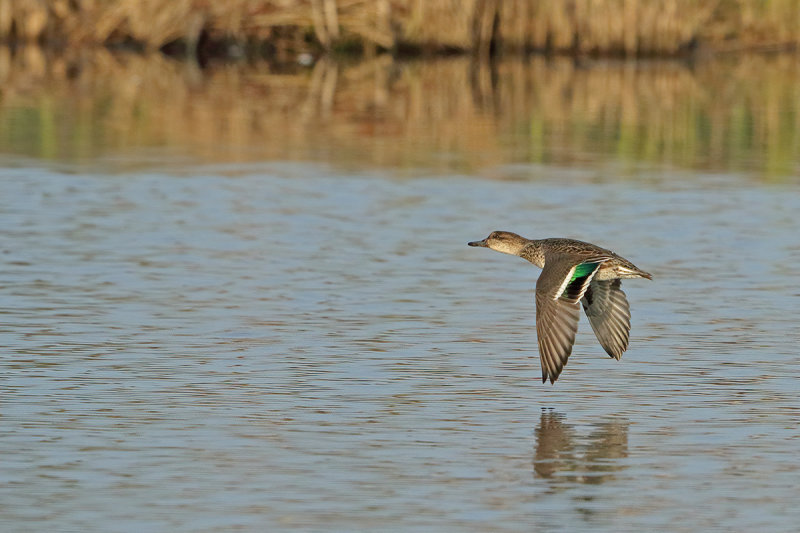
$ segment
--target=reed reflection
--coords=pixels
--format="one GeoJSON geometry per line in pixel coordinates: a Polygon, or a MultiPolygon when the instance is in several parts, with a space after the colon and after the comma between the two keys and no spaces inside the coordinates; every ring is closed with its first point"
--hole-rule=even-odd
{"type": "Polygon", "coordinates": [[[324,161],[335,164],[459,170],[527,163],[566,166],[593,166],[607,161],[672,165],[680,168],[747,171],[778,178],[795,175],[800,127],[800,67],[793,56],[740,56],[736,61],[722,58],[695,65],[679,62],[579,62],[566,58],[512,58],[490,62],[463,58],[402,62],[385,55],[352,64],[323,58],[312,65],[274,65],[266,62],[200,65],[178,62],[158,54],[144,55],[115,53],[108,50],[47,54],[33,46],[18,50],[0,46],[0,81],[4,85],[0,106],[0,142],[4,152],[57,161],[82,161],[152,146],[202,162],[240,162],[273,160],[324,161]]]}
{"type": "Polygon", "coordinates": [[[564,415],[552,410],[543,410],[539,423],[535,431],[535,448],[533,462],[535,477],[547,479],[552,484],[572,484],[576,483],[599,484],[614,478],[615,474],[626,467],[625,462],[619,460],[628,456],[628,431],[629,421],[625,419],[612,419],[594,424],[588,434],[583,433],[573,425],[566,423],[564,415]]]}

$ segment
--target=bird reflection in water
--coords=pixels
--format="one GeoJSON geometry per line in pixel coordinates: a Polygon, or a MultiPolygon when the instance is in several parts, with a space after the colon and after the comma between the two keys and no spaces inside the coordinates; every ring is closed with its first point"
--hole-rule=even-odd
{"type": "Polygon", "coordinates": [[[614,478],[615,474],[626,467],[625,461],[620,460],[628,456],[628,419],[614,418],[592,424],[587,433],[566,423],[564,415],[554,411],[543,409],[539,424],[535,431],[535,449],[533,461],[535,477],[547,479],[552,485],[581,483],[588,484],[599,484],[614,478]]]}

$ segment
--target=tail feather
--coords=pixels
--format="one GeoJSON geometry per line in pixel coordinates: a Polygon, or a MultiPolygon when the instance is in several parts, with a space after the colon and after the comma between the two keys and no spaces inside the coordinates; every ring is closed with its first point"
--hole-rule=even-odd
{"type": "Polygon", "coordinates": [[[628,277],[634,278],[639,277],[648,279],[652,281],[652,275],[632,265],[631,267],[623,266],[617,266],[617,273],[622,277],[628,277]]]}

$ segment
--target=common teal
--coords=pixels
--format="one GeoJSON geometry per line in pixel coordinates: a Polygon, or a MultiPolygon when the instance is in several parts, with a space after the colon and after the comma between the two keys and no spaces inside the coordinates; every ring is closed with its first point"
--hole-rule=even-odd
{"type": "Polygon", "coordinates": [[[600,344],[610,356],[618,360],[628,346],[630,327],[630,310],[625,294],[621,289],[621,278],[653,278],[650,274],[638,268],[629,261],[613,252],[590,243],[564,238],[554,238],[531,240],[510,232],[494,231],[485,239],[468,243],[469,246],[482,247],[521,257],[543,269],[536,284],[536,323],[543,383],[549,379],[552,384],[556,381],[571,354],[577,329],[581,303],[600,344]]]}

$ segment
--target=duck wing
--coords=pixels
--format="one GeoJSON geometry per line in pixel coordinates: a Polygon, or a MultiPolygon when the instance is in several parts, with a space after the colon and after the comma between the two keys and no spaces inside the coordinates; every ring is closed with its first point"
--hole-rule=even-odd
{"type": "Polygon", "coordinates": [[[619,360],[628,345],[630,328],[631,329],[629,305],[625,293],[621,290],[621,279],[599,281],[595,280],[591,281],[581,300],[585,313],[600,344],[611,357],[619,360]]]}
{"type": "Polygon", "coordinates": [[[572,351],[580,313],[580,301],[583,297],[600,265],[609,258],[599,257],[588,261],[576,262],[575,257],[566,255],[547,256],[545,265],[536,285],[536,324],[543,383],[549,380],[552,384],[558,378],[572,351]]]}

